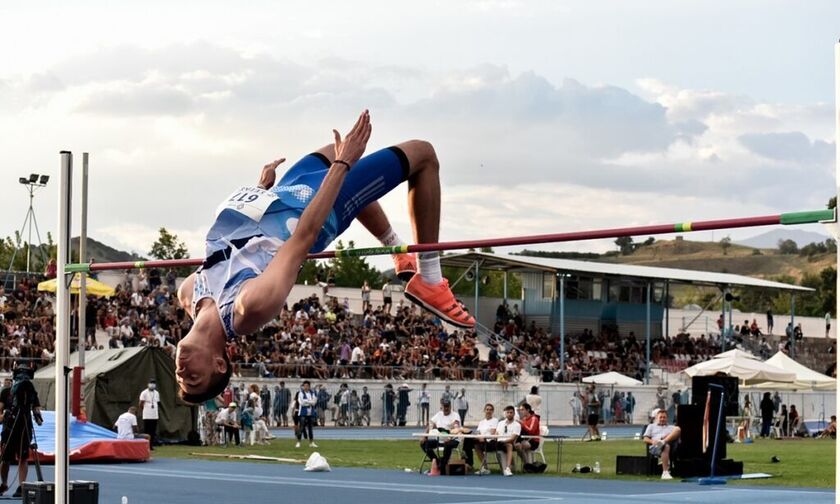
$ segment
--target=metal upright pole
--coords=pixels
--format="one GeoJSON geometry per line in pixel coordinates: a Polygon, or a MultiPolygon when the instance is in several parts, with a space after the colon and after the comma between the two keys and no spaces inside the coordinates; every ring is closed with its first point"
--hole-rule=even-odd
{"type": "Polygon", "coordinates": [[[60,171],[58,220],[57,287],[56,356],[55,375],[56,396],[55,403],[55,441],[56,445],[55,458],[55,504],[67,504],[69,500],[68,483],[68,472],[69,466],[68,451],[67,384],[65,371],[69,358],[70,320],[70,301],[68,277],[64,267],[70,260],[71,207],[72,175],[72,152],[62,150],[60,171]]]}
{"type": "MultiPolygon", "coordinates": [[[[560,323],[560,364],[561,376],[565,377],[564,373],[565,369],[565,273],[562,273],[560,277],[559,289],[560,323]]],[[[554,304],[555,300],[552,300],[552,304],[554,304]]]]}
{"type": "MultiPolygon", "coordinates": [[[[836,203],[840,203],[840,42],[835,44],[835,153],[836,157],[835,162],[835,179],[836,189],[835,193],[836,203]]],[[[840,450],[835,449],[835,488],[840,479],[840,450]]],[[[836,296],[835,316],[840,320],[840,296],[836,296]]],[[[840,247],[838,247],[836,262],[836,271],[840,272],[840,247]]],[[[836,387],[836,405],[840,405],[840,387],[836,387]]],[[[837,275],[836,293],[840,293],[840,274],[837,275]]],[[[836,341],[840,341],[840,331],[838,331],[836,341]]],[[[835,234],[835,242],[840,237],[835,234]]]]}
{"type": "Polygon", "coordinates": [[[791,358],[795,358],[795,344],[796,340],[795,331],[795,294],[791,292],[791,301],[790,324],[791,329],[790,338],[790,342],[791,358]]]}
{"type": "Polygon", "coordinates": [[[720,340],[721,352],[725,351],[726,316],[726,306],[727,302],[726,299],[726,295],[728,291],[728,288],[724,287],[723,291],[721,313],[720,336],[720,340]]]}
{"type": "MultiPolygon", "coordinates": [[[[28,274],[31,270],[30,268],[31,254],[31,246],[32,240],[31,238],[33,221],[29,219],[28,228],[27,251],[27,263],[26,270],[28,274]]],[[[33,206],[34,193],[34,189],[31,183],[28,187],[30,194],[30,203],[28,213],[28,218],[31,219],[34,217],[33,206]]]]}
{"type": "MultiPolygon", "coordinates": [[[[87,213],[88,191],[88,164],[89,156],[86,152],[82,154],[82,173],[81,206],[80,236],[79,257],[80,262],[87,262],[87,213]]],[[[80,378],[82,385],[84,382],[85,355],[86,339],[86,314],[87,298],[86,285],[87,273],[83,272],[80,275],[79,312],[79,358],[80,378]]]]}
{"type": "Polygon", "coordinates": [[[480,324],[479,317],[479,285],[480,281],[479,276],[479,263],[477,260],[475,263],[475,276],[474,280],[475,290],[475,295],[474,313],[473,315],[476,322],[480,324]]]}
{"type": "Polygon", "coordinates": [[[648,281],[646,292],[646,323],[645,327],[646,339],[646,360],[645,383],[646,385],[650,383],[651,352],[651,283],[648,281]]]}
{"type": "MultiPolygon", "coordinates": [[[[503,302],[507,304],[508,292],[508,272],[506,269],[503,274],[503,302]]],[[[523,312],[524,314],[524,310],[523,308],[523,312]]]]}
{"type": "Polygon", "coordinates": [[[670,335],[669,328],[669,317],[670,313],[669,308],[669,282],[667,279],[665,282],[664,301],[665,323],[665,337],[668,337],[670,335]]]}

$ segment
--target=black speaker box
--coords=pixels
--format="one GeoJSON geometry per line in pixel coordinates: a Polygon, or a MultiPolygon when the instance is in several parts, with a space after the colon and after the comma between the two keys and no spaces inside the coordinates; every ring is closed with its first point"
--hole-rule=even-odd
{"type": "MultiPolygon", "coordinates": [[[[23,504],[53,504],[55,501],[55,484],[52,482],[23,482],[22,489],[23,504]]],[[[68,485],[69,487],[69,504],[98,504],[99,483],[91,481],[70,481],[68,485]]]]}
{"type": "Polygon", "coordinates": [[[653,457],[643,456],[628,456],[618,455],[616,458],[616,475],[641,475],[645,476],[652,475],[656,475],[661,473],[661,466],[657,463],[657,459],[653,457]]]}

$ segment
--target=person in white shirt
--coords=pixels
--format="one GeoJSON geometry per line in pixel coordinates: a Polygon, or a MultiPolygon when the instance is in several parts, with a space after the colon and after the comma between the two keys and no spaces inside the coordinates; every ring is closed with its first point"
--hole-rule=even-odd
{"type": "Polygon", "coordinates": [[[150,449],[154,451],[154,447],[157,443],[156,435],[157,431],[159,416],[160,395],[156,388],[156,383],[155,379],[150,379],[147,388],[142,391],[139,398],[139,402],[143,417],[144,431],[149,437],[150,441],[150,449]]]}
{"type": "Polygon", "coordinates": [[[670,461],[673,453],[677,446],[680,437],[681,431],[680,427],[668,424],[668,415],[666,409],[658,409],[654,416],[655,418],[655,423],[649,424],[644,433],[644,442],[648,445],[648,449],[651,455],[661,459],[663,469],[662,476],[663,481],[672,479],[670,472],[670,461]]]}
{"type": "MultiPolygon", "coordinates": [[[[445,471],[452,452],[459,444],[458,439],[450,437],[439,438],[435,437],[423,437],[420,444],[421,448],[431,460],[437,463],[437,467],[441,472],[445,471]],[[436,450],[439,446],[444,446],[444,453],[442,458],[439,457],[436,450]]],[[[425,432],[429,433],[435,430],[439,433],[452,434],[456,434],[460,433],[462,428],[459,415],[452,411],[452,406],[450,398],[444,398],[441,402],[441,410],[436,413],[430,420],[425,432]]]]}
{"type": "Polygon", "coordinates": [[[114,426],[117,430],[117,439],[122,440],[131,440],[137,438],[149,440],[149,435],[139,432],[137,417],[137,408],[134,406],[130,406],[128,411],[120,415],[115,422],[114,426]]]}
{"type": "Polygon", "coordinates": [[[215,421],[217,425],[223,426],[225,435],[224,434],[225,444],[228,445],[233,441],[236,446],[240,446],[240,425],[237,416],[237,402],[230,402],[227,409],[220,410],[216,416],[216,420],[215,421]]]}
{"type": "Polygon", "coordinates": [[[540,416],[541,414],[541,407],[542,399],[539,393],[538,386],[532,386],[529,394],[527,394],[525,398],[525,402],[529,404],[532,408],[534,414],[540,416]]]}
{"type": "Polygon", "coordinates": [[[514,446],[521,433],[521,425],[515,419],[515,408],[511,405],[505,407],[504,411],[505,415],[505,420],[499,423],[496,430],[498,435],[503,436],[497,439],[499,452],[504,450],[506,455],[505,461],[506,463],[503,472],[504,476],[513,476],[512,469],[514,446]]]}
{"type": "MultiPolygon", "coordinates": [[[[474,440],[476,450],[480,463],[480,467],[475,473],[482,475],[490,474],[486,461],[486,453],[495,453],[498,449],[498,444],[495,437],[484,438],[480,437],[474,440]]],[[[476,430],[476,434],[480,436],[495,436],[497,433],[497,428],[499,424],[499,420],[494,417],[495,409],[491,403],[487,403],[484,407],[485,417],[480,421],[476,430]]]]}

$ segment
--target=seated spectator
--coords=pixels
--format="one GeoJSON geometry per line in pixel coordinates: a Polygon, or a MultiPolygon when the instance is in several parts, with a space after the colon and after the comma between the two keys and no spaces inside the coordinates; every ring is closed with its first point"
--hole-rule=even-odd
{"type": "Polygon", "coordinates": [[[836,415],[832,415],[831,420],[827,427],[820,433],[819,438],[827,438],[836,439],[837,420],[836,415]]]}
{"type": "Polygon", "coordinates": [[[794,436],[799,428],[800,424],[800,417],[795,405],[791,404],[789,412],[789,422],[788,427],[790,434],[790,436],[794,436]]]}
{"type": "Polygon", "coordinates": [[[124,440],[131,440],[139,438],[150,440],[150,436],[147,434],[140,433],[136,414],[138,409],[134,406],[130,406],[127,411],[119,416],[114,425],[117,430],[117,439],[124,440]]]}
{"type": "Polygon", "coordinates": [[[514,447],[524,463],[533,463],[533,451],[537,450],[541,441],[539,437],[540,433],[540,417],[533,413],[532,407],[527,403],[522,403],[519,407],[519,413],[522,437],[517,442],[514,447]]]}
{"type": "Polygon", "coordinates": [[[240,425],[237,418],[237,402],[231,402],[228,408],[220,411],[216,417],[216,424],[222,426],[224,430],[225,445],[230,445],[231,441],[235,441],[236,446],[240,446],[240,425]]]}
{"type": "Polygon", "coordinates": [[[648,450],[651,455],[661,459],[663,471],[662,472],[662,480],[668,480],[672,479],[670,472],[670,463],[672,455],[674,455],[677,448],[681,432],[680,428],[676,426],[668,424],[668,418],[667,411],[663,409],[659,409],[654,416],[655,422],[648,425],[644,433],[644,442],[648,445],[648,450]]]}
{"type": "MultiPolygon", "coordinates": [[[[453,450],[458,447],[459,443],[457,439],[450,437],[444,437],[442,441],[436,437],[422,437],[420,445],[422,449],[433,463],[437,463],[437,467],[441,472],[445,471],[453,450]],[[439,446],[443,446],[444,450],[443,457],[438,457],[436,450],[439,446]]],[[[460,416],[452,410],[451,398],[445,397],[441,402],[441,410],[436,413],[431,419],[426,429],[426,433],[430,433],[434,428],[438,433],[451,434],[457,434],[461,432],[460,416]]]]}
{"type": "Polygon", "coordinates": [[[497,447],[498,451],[504,451],[505,455],[503,472],[504,476],[512,476],[513,453],[515,444],[521,433],[521,424],[515,420],[515,410],[513,406],[509,405],[504,408],[505,417],[504,421],[500,422],[497,427],[497,434],[504,437],[497,438],[497,447]]]}
{"type": "MultiPolygon", "coordinates": [[[[487,466],[486,453],[495,453],[498,448],[496,438],[487,438],[479,437],[465,440],[464,447],[465,457],[468,465],[472,465],[472,445],[478,454],[480,463],[480,467],[475,473],[483,476],[491,473],[487,466]]],[[[499,420],[494,415],[494,407],[491,403],[487,403],[484,407],[484,417],[479,423],[475,433],[479,436],[496,436],[499,420]]]]}

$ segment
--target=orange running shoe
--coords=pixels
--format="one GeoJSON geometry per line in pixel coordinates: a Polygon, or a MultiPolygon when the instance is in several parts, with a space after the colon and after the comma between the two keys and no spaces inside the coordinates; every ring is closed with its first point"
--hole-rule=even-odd
{"type": "Polygon", "coordinates": [[[407,254],[393,254],[392,258],[394,262],[396,275],[403,281],[409,281],[414,276],[417,271],[417,260],[415,254],[405,253],[407,254]]]}
{"type": "Polygon", "coordinates": [[[455,297],[449,287],[448,280],[444,279],[441,283],[434,285],[426,282],[421,275],[414,275],[405,288],[404,295],[416,304],[429,311],[444,321],[461,328],[472,328],[476,325],[474,318],[468,313],[466,309],[455,297]]]}

